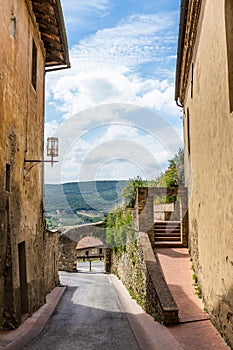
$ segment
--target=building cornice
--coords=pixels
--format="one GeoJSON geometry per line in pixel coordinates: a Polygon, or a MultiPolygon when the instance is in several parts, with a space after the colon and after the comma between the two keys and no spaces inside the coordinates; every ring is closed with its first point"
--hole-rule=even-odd
{"type": "Polygon", "coordinates": [[[57,69],[68,68],[70,67],[68,48],[67,39],[65,28],[64,20],[60,0],[31,0],[32,8],[36,18],[41,36],[42,41],[43,41],[46,53],[45,64],[46,71],[57,69]]]}
{"type": "Polygon", "coordinates": [[[181,0],[180,22],[178,44],[177,56],[176,77],[176,82],[175,99],[178,105],[184,106],[184,104],[187,86],[189,73],[193,57],[193,53],[195,44],[200,13],[201,8],[202,0],[181,0]]]}

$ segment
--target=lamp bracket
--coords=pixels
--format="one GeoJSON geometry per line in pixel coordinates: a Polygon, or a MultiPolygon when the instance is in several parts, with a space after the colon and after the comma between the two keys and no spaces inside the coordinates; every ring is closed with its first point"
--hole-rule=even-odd
{"type": "Polygon", "coordinates": [[[51,163],[51,167],[52,166],[54,165],[52,164],[60,161],[54,161],[52,156],[51,160],[29,160],[25,159],[24,162],[24,179],[27,179],[27,176],[31,169],[35,167],[37,165],[41,163],[51,163]],[[26,165],[26,163],[35,163],[29,166],[26,165]]]}

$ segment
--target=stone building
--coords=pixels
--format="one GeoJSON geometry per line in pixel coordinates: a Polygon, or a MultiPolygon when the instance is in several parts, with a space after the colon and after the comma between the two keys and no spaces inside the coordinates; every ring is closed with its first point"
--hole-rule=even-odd
{"type": "Polygon", "coordinates": [[[233,188],[232,184],[233,168],[233,2],[229,0],[181,0],[181,9],[178,50],[176,85],[176,103],[183,108],[184,134],[186,153],[186,184],[189,188],[189,247],[205,303],[213,322],[233,349],[233,246],[232,242],[233,232],[233,188]]]}
{"type": "Polygon", "coordinates": [[[1,126],[0,149],[0,327],[7,327],[14,328],[22,321],[22,314],[31,314],[35,311],[44,303],[47,292],[54,286],[57,281],[56,243],[57,237],[45,230],[43,207],[43,164],[29,161],[36,160],[43,160],[44,110],[45,72],[51,70],[69,67],[69,61],[63,17],[60,0],[46,0],[42,1],[32,0],[0,0],[0,35],[1,39],[0,68],[0,110],[1,126]]]}
{"type": "Polygon", "coordinates": [[[84,260],[87,258],[95,258],[97,257],[101,259],[104,258],[104,253],[106,248],[103,242],[100,240],[94,237],[87,236],[87,237],[82,238],[78,243],[76,247],[77,254],[77,258],[83,258],[84,260]]]}

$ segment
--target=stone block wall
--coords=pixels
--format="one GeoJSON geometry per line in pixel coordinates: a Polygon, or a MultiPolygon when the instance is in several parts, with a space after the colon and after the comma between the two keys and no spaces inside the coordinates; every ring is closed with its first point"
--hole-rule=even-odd
{"type": "Polygon", "coordinates": [[[146,281],[147,277],[146,270],[146,266],[143,258],[143,254],[141,250],[137,240],[133,242],[128,243],[126,247],[118,247],[117,250],[112,250],[111,268],[111,272],[117,275],[121,279],[123,284],[127,287],[132,297],[145,309],[146,303],[146,281]]]}
{"type": "Polygon", "coordinates": [[[136,204],[137,226],[139,231],[147,233],[150,239],[152,246],[154,243],[154,221],[153,202],[154,198],[150,195],[150,191],[151,189],[147,187],[138,187],[137,192],[136,204]]]}
{"type": "Polygon", "coordinates": [[[174,196],[178,196],[180,199],[180,205],[178,201],[175,206],[174,215],[164,219],[173,220],[180,216],[181,224],[181,238],[183,247],[188,247],[188,230],[189,226],[188,217],[188,193],[186,187],[170,187],[166,188],[160,187],[137,187],[136,210],[136,220],[135,218],[136,226],[138,231],[147,233],[150,239],[152,246],[154,245],[154,220],[155,222],[154,213],[154,197],[174,196]]]}
{"type": "Polygon", "coordinates": [[[48,294],[53,288],[59,284],[58,267],[58,233],[47,230],[45,232],[45,268],[44,272],[45,276],[45,288],[48,294]]]}
{"type": "Polygon", "coordinates": [[[181,202],[177,201],[172,203],[158,204],[154,205],[154,220],[163,220],[179,221],[180,219],[180,203],[181,202]]]}
{"type": "Polygon", "coordinates": [[[59,252],[58,269],[62,271],[76,272],[77,260],[77,254],[76,250],[77,242],[74,241],[70,239],[70,238],[63,234],[59,234],[59,252]]]}
{"type": "Polygon", "coordinates": [[[131,294],[147,313],[151,314],[156,320],[164,324],[169,325],[178,323],[178,309],[172,296],[171,295],[154,255],[148,235],[144,233],[140,233],[136,241],[128,243],[125,248],[118,248],[117,251],[112,250],[111,267],[111,272],[115,273],[122,281],[131,294]]]}

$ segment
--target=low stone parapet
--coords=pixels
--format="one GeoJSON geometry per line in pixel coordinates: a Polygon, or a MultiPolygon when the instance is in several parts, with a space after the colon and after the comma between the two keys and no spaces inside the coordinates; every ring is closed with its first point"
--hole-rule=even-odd
{"type": "Polygon", "coordinates": [[[154,317],[154,319],[166,325],[171,325],[179,323],[177,306],[170,292],[154,254],[148,235],[144,233],[139,233],[136,241],[128,243],[127,247],[125,249],[119,248],[116,251],[112,250],[111,271],[120,277],[132,296],[144,309],[148,313],[154,317]]]}
{"type": "Polygon", "coordinates": [[[162,272],[156,259],[155,258],[148,236],[146,234],[142,234],[139,240],[139,244],[141,245],[143,253],[146,266],[147,276],[147,282],[146,286],[147,290],[146,299],[147,299],[146,306],[146,311],[150,314],[157,320],[166,325],[171,325],[179,323],[178,312],[178,308],[172,296],[164,278],[162,272]]]}

